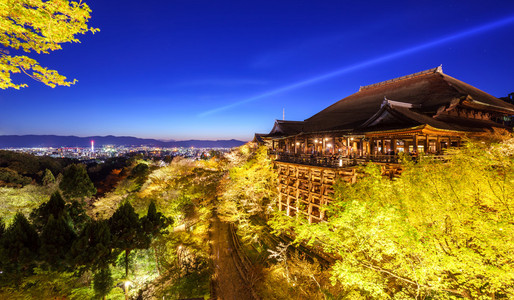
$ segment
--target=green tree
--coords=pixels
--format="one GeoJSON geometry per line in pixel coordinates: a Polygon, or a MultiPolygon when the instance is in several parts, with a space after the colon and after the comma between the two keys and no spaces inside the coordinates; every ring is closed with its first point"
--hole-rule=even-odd
{"type": "Polygon", "coordinates": [[[63,193],[65,197],[70,198],[80,198],[89,197],[96,194],[96,189],[90,179],[85,168],[83,164],[73,164],[66,167],[63,171],[63,176],[62,180],[59,185],[59,187],[63,193]]]}
{"type": "Polygon", "coordinates": [[[70,42],[79,42],[76,36],[90,31],[94,33],[98,30],[87,25],[91,11],[85,3],[66,0],[60,1],[54,0],[50,1],[36,0],[0,0],[0,39],[3,49],[0,49],[0,89],[26,87],[28,84],[15,84],[10,75],[17,73],[23,73],[34,79],[52,87],[59,85],[66,86],[73,84],[76,80],[71,82],[54,70],[50,70],[42,66],[34,59],[24,55],[10,55],[9,49],[13,49],[17,52],[22,51],[27,53],[34,52],[39,54],[62,49],[62,44],[70,42]]]}
{"type": "Polygon", "coordinates": [[[51,214],[41,234],[41,244],[40,253],[41,257],[52,269],[61,271],[69,269],[70,264],[67,258],[69,257],[69,252],[73,243],[76,238],[76,235],[74,231],[63,215],[62,214],[55,218],[51,214]]]}
{"type": "Polygon", "coordinates": [[[156,206],[154,201],[151,201],[148,207],[146,216],[142,217],[141,220],[142,228],[143,230],[149,238],[153,238],[161,234],[163,229],[164,229],[173,223],[173,220],[166,217],[161,212],[157,212],[156,206]]]}
{"type": "Polygon", "coordinates": [[[85,204],[81,201],[73,200],[65,204],[66,205],[65,209],[66,213],[66,217],[68,217],[71,222],[70,223],[73,227],[74,231],[77,233],[81,232],[86,224],[90,219],[85,208],[85,204]]]}
{"type": "Polygon", "coordinates": [[[23,176],[19,174],[15,171],[8,168],[1,168],[0,166],[0,184],[3,185],[8,185],[21,187],[22,186],[30,184],[32,180],[31,178],[23,176]]]}
{"type": "Polygon", "coordinates": [[[228,176],[221,182],[222,192],[218,212],[222,220],[232,222],[238,225],[238,231],[243,235],[243,239],[257,241],[259,235],[262,230],[262,226],[254,225],[251,221],[251,217],[255,216],[259,216],[263,217],[272,211],[268,209],[276,200],[276,173],[273,168],[273,164],[267,155],[267,150],[265,146],[254,150],[246,145],[237,149],[230,154],[229,158],[232,164],[228,176]]]}
{"type": "Polygon", "coordinates": [[[16,282],[20,281],[22,275],[31,273],[38,255],[40,244],[39,237],[34,227],[28,221],[23,214],[17,212],[11,225],[6,229],[0,242],[0,261],[2,261],[3,268],[1,276],[5,278],[4,282],[12,280],[16,282]]]}
{"type": "Polygon", "coordinates": [[[74,264],[78,266],[85,266],[86,268],[94,270],[107,268],[109,264],[113,263],[115,259],[115,254],[112,250],[110,229],[106,220],[89,220],[78,237],[74,242],[71,249],[71,256],[74,264]]]}
{"type": "Polygon", "coordinates": [[[51,184],[55,183],[55,178],[53,174],[49,169],[45,169],[44,175],[42,180],[42,184],[46,186],[50,185],[51,184]]]}
{"type": "Polygon", "coordinates": [[[109,220],[109,226],[112,237],[113,247],[122,250],[125,255],[125,276],[128,277],[129,261],[129,255],[132,250],[137,249],[149,248],[149,240],[148,238],[142,229],[141,222],[139,217],[130,203],[126,201],[118,208],[109,220]]]}
{"type": "Polygon", "coordinates": [[[173,219],[165,217],[161,212],[157,212],[156,206],[154,201],[151,201],[149,205],[148,210],[146,216],[142,217],[141,220],[142,228],[145,234],[147,241],[145,242],[152,246],[156,261],[157,269],[160,275],[161,269],[158,258],[158,253],[156,245],[151,241],[162,236],[163,233],[165,233],[165,229],[173,223],[173,219]]]}
{"type": "Polygon", "coordinates": [[[150,172],[148,164],[144,163],[139,163],[131,170],[129,178],[133,179],[134,181],[135,186],[134,191],[139,191],[146,180],[150,172]]]}
{"type": "Polygon", "coordinates": [[[93,278],[93,285],[95,292],[95,296],[99,298],[105,299],[105,297],[109,292],[112,288],[114,282],[112,277],[111,272],[109,267],[105,267],[96,272],[93,278]]]}
{"type": "Polygon", "coordinates": [[[369,164],[364,171],[366,175],[354,184],[341,182],[336,187],[335,200],[328,208],[330,217],[328,221],[318,224],[308,224],[299,218],[288,218],[279,213],[271,225],[279,231],[290,229],[295,231],[297,240],[319,245],[339,258],[332,268],[332,280],[359,292],[363,298],[390,299],[423,298],[446,299],[479,299],[514,298],[514,216],[514,137],[499,143],[467,142],[464,148],[452,151],[446,163],[420,159],[416,164],[404,162],[402,176],[394,180],[382,177],[379,166],[369,164]]]}
{"type": "Polygon", "coordinates": [[[32,222],[38,231],[42,231],[44,226],[46,225],[51,215],[55,219],[56,219],[63,214],[65,210],[66,204],[59,191],[55,191],[51,196],[48,202],[43,203],[37,208],[33,210],[30,214],[30,218],[32,222]]]}

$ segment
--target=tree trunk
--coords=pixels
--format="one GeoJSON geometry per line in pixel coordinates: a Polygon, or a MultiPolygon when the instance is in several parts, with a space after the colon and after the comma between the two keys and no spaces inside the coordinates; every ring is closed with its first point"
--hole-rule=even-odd
{"type": "Polygon", "coordinates": [[[125,266],[126,276],[124,277],[128,278],[128,259],[129,251],[127,248],[125,251],[125,266]]]}
{"type": "Polygon", "coordinates": [[[158,275],[161,275],[161,272],[159,262],[157,255],[157,250],[155,245],[152,247],[154,251],[154,255],[156,264],[157,272],[158,270],[158,275]]]}

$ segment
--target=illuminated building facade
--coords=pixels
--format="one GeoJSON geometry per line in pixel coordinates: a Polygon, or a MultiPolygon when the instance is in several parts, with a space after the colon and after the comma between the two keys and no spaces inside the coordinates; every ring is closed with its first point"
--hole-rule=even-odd
{"type": "Polygon", "coordinates": [[[459,80],[444,74],[441,67],[432,69],[366,86],[360,87],[359,91],[335,103],[304,121],[276,120],[271,133],[256,135],[256,140],[260,140],[267,144],[275,155],[280,184],[280,207],[290,215],[297,214],[302,203],[307,207],[304,212],[312,222],[321,220],[325,217],[321,209],[324,204],[329,203],[332,184],[339,176],[350,181],[355,180],[355,170],[350,166],[371,161],[384,164],[384,173],[394,172],[397,155],[402,152],[416,156],[422,153],[435,156],[443,154],[445,149],[460,145],[463,138],[483,135],[497,128],[513,131],[507,121],[514,113],[514,106],[459,80]]]}

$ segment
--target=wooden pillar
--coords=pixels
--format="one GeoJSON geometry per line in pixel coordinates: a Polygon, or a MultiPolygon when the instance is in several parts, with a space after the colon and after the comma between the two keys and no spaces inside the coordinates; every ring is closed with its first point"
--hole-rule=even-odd
{"type": "Polygon", "coordinates": [[[392,140],[391,138],[391,148],[394,154],[396,154],[397,146],[397,140],[393,138],[392,140]]]}
{"type": "MultiPolygon", "coordinates": [[[[279,196],[278,202],[279,206],[279,211],[282,211],[282,193],[280,191],[280,183],[278,188],[279,190],[278,196],[279,196]]],[[[287,210],[286,214],[289,215],[287,210]]]]}
{"type": "Polygon", "coordinates": [[[428,154],[429,140],[429,136],[427,135],[425,135],[424,151],[425,154],[428,154]]]}
{"type": "Polygon", "coordinates": [[[418,144],[417,135],[413,135],[413,152],[414,150],[417,154],[418,148],[418,144]]]}
{"type": "Polygon", "coordinates": [[[385,153],[385,141],[383,137],[381,140],[381,154],[384,155],[385,153]]]}
{"type": "Polygon", "coordinates": [[[441,152],[441,144],[440,137],[439,134],[436,138],[436,154],[440,154],[441,152]]]}

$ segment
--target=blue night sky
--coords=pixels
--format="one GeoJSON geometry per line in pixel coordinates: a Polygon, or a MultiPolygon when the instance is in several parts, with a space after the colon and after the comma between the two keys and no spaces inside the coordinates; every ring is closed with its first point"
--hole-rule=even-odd
{"type": "Polygon", "coordinates": [[[453,0],[437,1],[274,1],[175,0],[121,1],[85,0],[93,10],[90,24],[101,29],[99,33],[80,36],[82,43],[63,45],[63,50],[36,57],[42,64],[78,81],[75,86],[51,88],[22,75],[16,78],[29,84],[28,89],[0,91],[0,134],[119,135],[166,139],[251,139],[255,132],[269,132],[275,119],[281,119],[283,107],[288,120],[303,120],[338,100],[356,92],[359,87],[442,65],[444,72],[498,97],[514,92],[514,1],[457,1],[453,0]]]}

